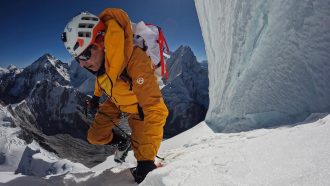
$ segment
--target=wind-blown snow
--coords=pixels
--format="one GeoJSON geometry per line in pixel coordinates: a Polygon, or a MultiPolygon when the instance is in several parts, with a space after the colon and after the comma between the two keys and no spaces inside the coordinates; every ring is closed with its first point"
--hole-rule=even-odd
{"type": "Polygon", "coordinates": [[[328,0],[279,0],[275,1],[267,0],[252,0],[248,1],[234,0],[195,0],[198,15],[206,47],[209,69],[209,79],[210,85],[209,89],[210,103],[206,121],[212,129],[218,132],[239,131],[291,123],[301,121],[310,114],[316,112],[330,112],[330,106],[330,12],[330,4],[328,0]]]}

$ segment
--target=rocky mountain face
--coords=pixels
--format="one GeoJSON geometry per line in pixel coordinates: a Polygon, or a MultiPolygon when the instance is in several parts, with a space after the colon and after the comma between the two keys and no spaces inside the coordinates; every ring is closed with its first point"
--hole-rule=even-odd
{"type": "Polygon", "coordinates": [[[46,79],[55,82],[55,81],[63,85],[69,85],[70,81],[68,74],[68,64],[62,62],[56,59],[49,54],[45,54],[29,66],[25,68],[21,71],[17,73],[5,73],[1,76],[0,93],[1,100],[7,104],[17,103],[21,101],[27,97],[32,89],[38,81],[41,81],[46,79]]]}
{"type": "Polygon", "coordinates": [[[79,91],[73,86],[71,82],[75,82],[75,86],[80,87],[78,79],[82,79],[82,75],[76,72],[77,79],[71,77],[74,77],[68,73],[73,71],[68,65],[56,59],[49,54],[45,54],[31,65],[22,70],[18,70],[14,68],[1,69],[1,82],[0,87],[1,101],[7,105],[8,110],[13,117],[13,123],[23,129],[20,137],[29,143],[33,140],[37,141],[43,148],[58,155],[59,157],[68,159],[74,162],[80,162],[88,166],[92,166],[105,160],[106,157],[113,152],[113,148],[109,146],[98,146],[92,145],[87,142],[86,136],[91,120],[86,117],[85,112],[85,102],[87,95],[79,91]]]}
{"type": "Polygon", "coordinates": [[[84,115],[84,109],[85,105],[84,100],[88,99],[86,95],[82,93],[71,87],[62,86],[56,82],[52,82],[48,80],[44,80],[37,83],[26,100],[32,113],[36,113],[36,123],[38,123],[38,127],[44,134],[49,135],[53,135],[61,133],[64,134],[69,134],[75,138],[86,139],[86,133],[88,129],[90,121],[88,121],[84,115]]]}
{"type": "Polygon", "coordinates": [[[162,90],[163,97],[169,110],[169,115],[164,130],[164,137],[171,137],[192,127],[204,120],[208,107],[209,102],[208,91],[208,76],[207,63],[198,63],[196,58],[191,49],[187,46],[181,46],[173,53],[167,63],[169,70],[169,77],[164,88],[162,90]]]}
{"type": "MultiPolygon", "coordinates": [[[[83,117],[85,100],[88,99],[86,95],[76,90],[74,87],[70,86],[71,80],[76,83],[77,79],[71,79],[69,74],[70,70],[68,64],[62,62],[56,59],[49,54],[45,54],[31,65],[25,68],[19,73],[6,73],[2,79],[7,80],[8,84],[0,84],[4,88],[0,95],[6,95],[0,98],[4,103],[18,103],[25,99],[30,111],[27,113],[22,112],[17,114],[31,114],[36,116],[35,120],[35,124],[45,135],[53,135],[61,133],[67,133],[76,138],[85,139],[85,135],[88,128],[88,121],[83,117]]],[[[78,80],[82,78],[77,72],[78,80]]]]}

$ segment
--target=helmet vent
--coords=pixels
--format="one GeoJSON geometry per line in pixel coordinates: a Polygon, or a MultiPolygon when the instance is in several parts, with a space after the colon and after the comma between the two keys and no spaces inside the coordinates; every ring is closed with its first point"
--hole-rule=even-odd
{"type": "Polygon", "coordinates": [[[81,20],[87,20],[98,21],[98,18],[94,17],[82,17],[81,20]]]}
{"type": "Polygon", "coordinates": [[[80,23],[78,27],[81,28],[93,28],[94,24],[80,23]]]}
{"type": "Polygon", "coordinates": [[[91,32],[78,32],[78,37],[86,37],[90,38],[91,36],[91,32]]]}
{"type": "Polygon", "coordinates": [[[77,41],[73,48],[74,52],[79,46],[79,43],[77,41]]]}

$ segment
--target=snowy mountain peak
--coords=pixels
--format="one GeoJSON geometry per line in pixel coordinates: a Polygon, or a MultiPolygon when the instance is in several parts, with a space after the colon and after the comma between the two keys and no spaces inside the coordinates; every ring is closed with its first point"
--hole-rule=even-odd
{"type": "Polygon", "coordinates": [[[53,56],[48,53],[45,54],[40,57],[34,62],[33,61],[32,65],[35,64],[46,63],[57,60],[53,57],[53,56]]]}
{"type": "Polygon", "coordinates": [[[66,80],[69,81],[70,79],[68,73],[68,64],[62,62],[51,55],[47,53],[46,53],[38,59],[32,64],[30,68],[34,71],[42,70],[43,71],[42,69],[49,69],[54,67],[57,72],[66,80]]]}
{"type": "Polygon", "coordinates": [[[172,58],[177,59],[184,59],[186,61],[197,61],[195,56],[193,52],[189,46],[182,45],[173,53],[172,58]]]}
{"type": "Polygon", "coordinates": [[[204,119],[208,105],[208,75],[207,68],[202,68],[200,64],[197,61],[195,56],[190,47],[186,46],[180,46],[171,56],[171,57],[167,62],[169,70],[169,77],[164,88],[162,90],[163,97],[170,113],[167,119],[164,135],[170,137],[188,129],[195,125],[204,119]]]}
{"type": "Polygon", "coordinates": [[[17,68],[15,65],[11,64],[6,68],[9,70],[16,70],[17,68]]]}
{"type": "Polygon", "coordinates": [[[1,90],[0,95],[3,101],[7,103],[16,103],[22,101],[29,94],[31,90],[37,82],[44,80],[48,80],[52,82],[57,82],[61,85],[69,85],[70,81],[70,77],[68,71],[68,64],[62,62],[49,54],[45,54],[38,59],[29,66],[25,68],[19,73],[6,73],[2,75],[1,90]]]}
{"type": "Polygon", "coordinates": [[[0,66],[0,76],[9,75],[14,75],[14,76],[20,73],[21,71],[22,73],[22,69],[17,68],[16,66],[11,64],[12,65],[10,65],[6,68],[1,68],[0,66]]]}
{"type": "MultiPolygon", "coordinates": [[[[54,80],[53,75],[57,76],[61,76],[54,79],[60,80],[59,81],[59,83],[63,85],[67,85],[70,81],[70,77],[68,71],[69,67],[67,63],[64,63],[51,55],[47,53],[46,53],[33,63],[24,70],[28,70],[35,75],[40,76],[47,76],[46,79],[52,79],[54,80]]],[[[44,78],[40,77],[39,81],[40,80],[42,80],[46,78],[44,78]]]]}
{"type": "Polygon", "coordinates": [[[193,54],[193,53],[190,47],[185,45],[181,45],[174,53],[181,53],[182,55],[185,54],[193,54]]]}
{"type": "Polygon", "coordinates": [[[171,82],[173,80],[184,71],[191,71],[189,70],[198,63],[196,58],[190,47],[188,46],[181,45],[171,56],[171,58],[166,61],[169,71],[169,77],[167,81],[167,82],[171,82]]]}
{"type": "Polygon", "coordinates": [[[38,60],[43,59],[54,58],[54,56],[50,55],[52,54],[46,53],[44,54],[40,57],[39,58],[38,60]]]}

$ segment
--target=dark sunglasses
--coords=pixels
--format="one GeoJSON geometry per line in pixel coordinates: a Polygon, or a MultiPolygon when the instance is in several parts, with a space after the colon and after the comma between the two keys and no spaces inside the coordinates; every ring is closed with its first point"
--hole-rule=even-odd
{"type": "Polygon", "coordinates": [[[93,47],[93,45],[91,45],[83,51],[80,55],[75,58],[78,63],[80,61],[78,60],[86,61],[90,59],[92,54],[91,55],[91,51],[93,47]]]}

